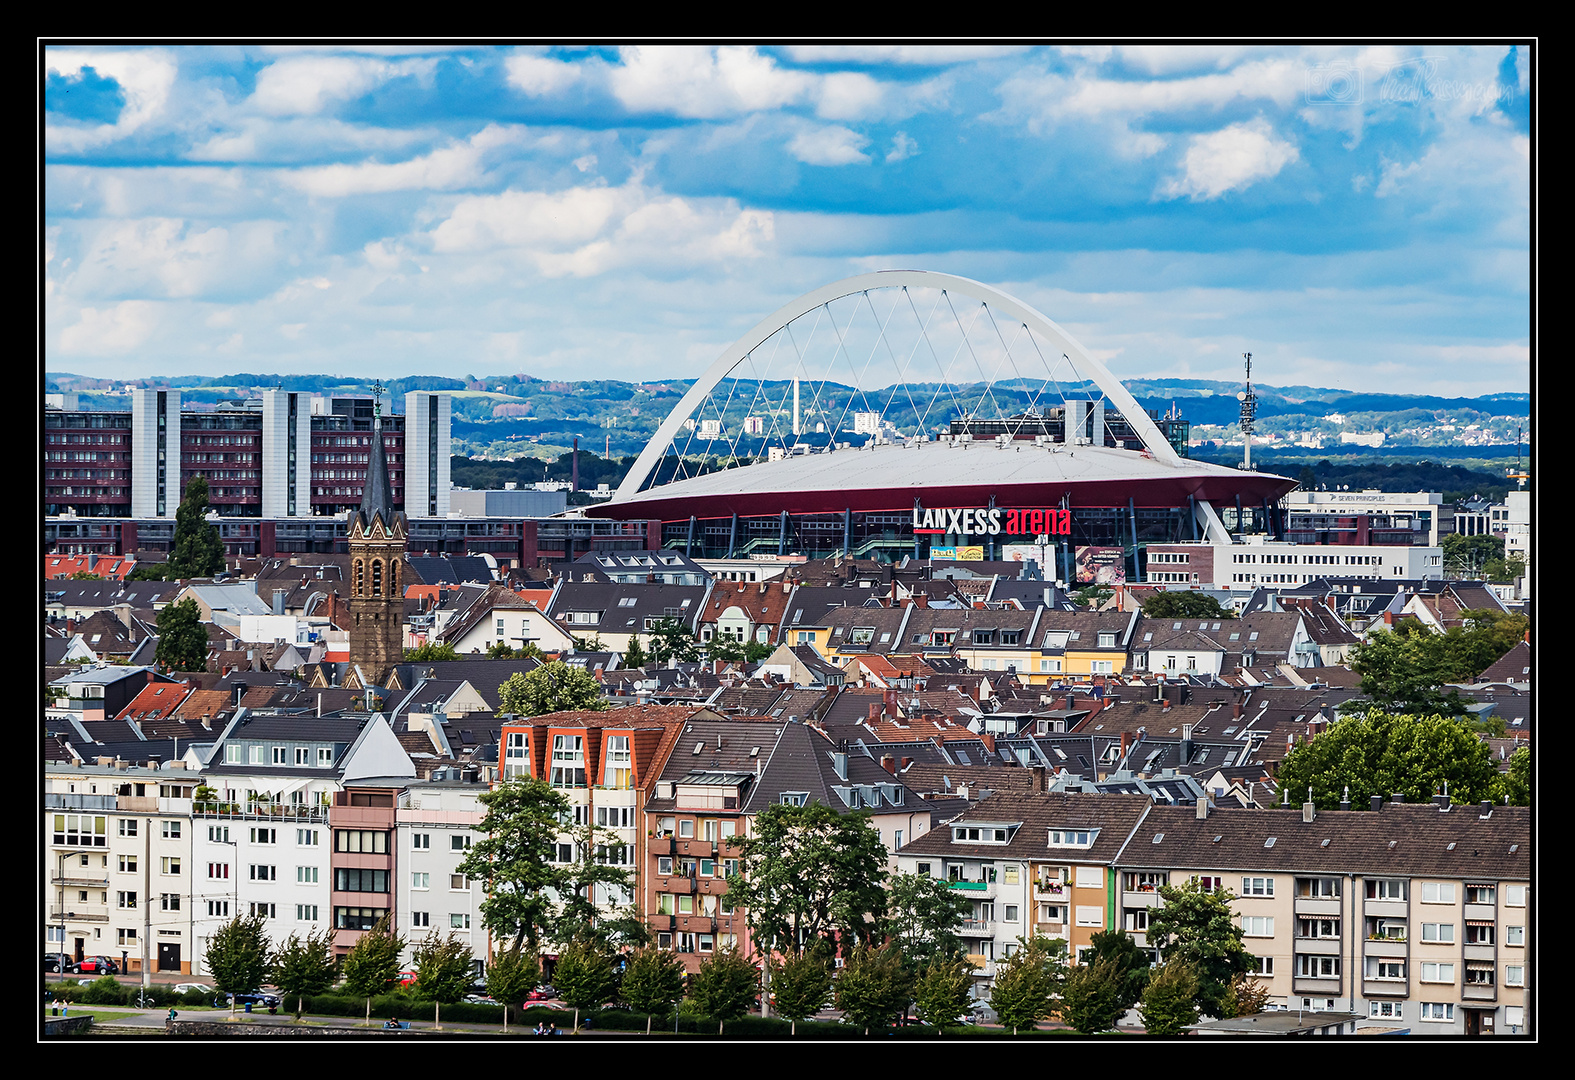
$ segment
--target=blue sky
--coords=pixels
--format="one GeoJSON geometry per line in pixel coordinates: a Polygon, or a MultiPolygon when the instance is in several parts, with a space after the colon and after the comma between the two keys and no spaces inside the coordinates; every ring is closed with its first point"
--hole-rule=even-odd
{"type": "Polygon", "coordinates": [[[824,46],[493,48],[58,47],[45,50],[44,291],[46,369],[107,377],[239,372],[649,379],[693,377],[760,318],[808,290],[867,269],[920,267],[975,278],[1021,298],[1065,326],[1119,377],[1239,378],[1243,350],[1262,383],[1456,395],[1530,389],[1530,66],[1526,47],[824,46]]]}

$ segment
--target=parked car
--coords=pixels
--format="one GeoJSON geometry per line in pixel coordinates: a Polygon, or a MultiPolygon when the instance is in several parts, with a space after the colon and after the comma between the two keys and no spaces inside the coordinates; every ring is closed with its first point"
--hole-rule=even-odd
{"type": "Polygon", "coordinates": [[[247,1004],[259,1005],[270,1008],[279,1008],[282,1004],[282,998],[274,994],[258,990],[243,992],[232,995],[234,1002],[238,1007],[247,1004]]]}
{"type": "Polygon", "coordinates": [[[414,984],[417,979],[417,973],[413,971],[402,971],[399,975],[399,982],[401,986],[408,986],[414,984]]]}
{"type": "Polygon", "coordinates": [[[42,968],[43,972],[52,972],[66,974],[75,973],[79,970],[76,963],[68,954],[60,953],[48,953],[43,955],[42,968]]]}
{"type": "Polygon", "coordinates": [[[104,956],[87,956],[77,966],[77,971],[81,973],[104,974],[119,974],[118,964],[111,958],[104,956]]]}
{"type": "Polygon", "coordinates": [[[544,984],[530,991],[525,998],[526,1002],[536,1002],[554,1000],[559,996],[555,987],[549,984],[544,984]]]}
{"type": "Polygon", "coordinates": [[[501,1003],[488,996],[471,993],[466,995],[461,999],[465,1003],[483,1005],[501,1006],[501,1003]]]}
{"type": "Polygon", "coordinates": [[[195,991],[205,994],[213,994],[213,987],[199,983],[181,983],[173,986],[171,990],[175,993],[185,993],[195,991]]]}

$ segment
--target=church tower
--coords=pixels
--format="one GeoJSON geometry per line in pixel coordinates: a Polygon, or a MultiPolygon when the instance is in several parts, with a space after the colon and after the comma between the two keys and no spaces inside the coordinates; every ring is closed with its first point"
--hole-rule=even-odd
{"type": "Polygon", "coordinates": [[[406,583],[407,518],[403,512],[394,508],[381,424],[381,395],[384,389],[379,380],[372,388],[375,396],[373,427],[368,469],[361,505],[351,516],[348,536],[351,598],[350,659],[370,682],[384,686],[394,666],[403,661],[403,594],[406,583]]]}

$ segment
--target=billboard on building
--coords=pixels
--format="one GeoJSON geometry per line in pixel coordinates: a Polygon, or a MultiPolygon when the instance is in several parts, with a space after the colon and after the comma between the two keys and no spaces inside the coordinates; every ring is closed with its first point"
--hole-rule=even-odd
{"type": "Polygon", "coordinates": [[[1054,569],[1057,552],[1057,544],[1043,544],[1024,543],[1002,545],[1002,558],[1006,561],[1035,561],[1043,573],[1049,574],[1054,569]]]}
{"type": "Polygon", "coordinates": [[[1076,550],[1076,581],[1083,584],[1125,584],[1124,548],[1118,547],[1079,546],[1076,550]]]}
{"type": "Polygon", "coordinates": [[[931,546],[929,557],[933,560],[969,561],[984,561],[984,546],[931,546]]]}

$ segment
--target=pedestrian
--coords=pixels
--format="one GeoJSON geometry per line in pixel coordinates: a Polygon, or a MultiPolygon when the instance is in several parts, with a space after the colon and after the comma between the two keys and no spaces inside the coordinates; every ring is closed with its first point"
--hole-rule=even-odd
{"type": "Polygon", "coordinates": [[[560,1033],[555,1022],[549,1022],[547,1034],[550,1036],[558,1036],[560,1033]]]}
{"type": "Polygon", "coordinates": [[[539,1019],[534,1028],[534,1035],[541,1036],[545,1034],[545,1029],[542,1022],[539,1019]]]}
{"type": "Polygon", "coordinates": [[[173,1021],[177,1018],[178,1014],[175,1008],[173,1006],[169,1008],[168,1019],[169,1021],[173,1021]]]}

